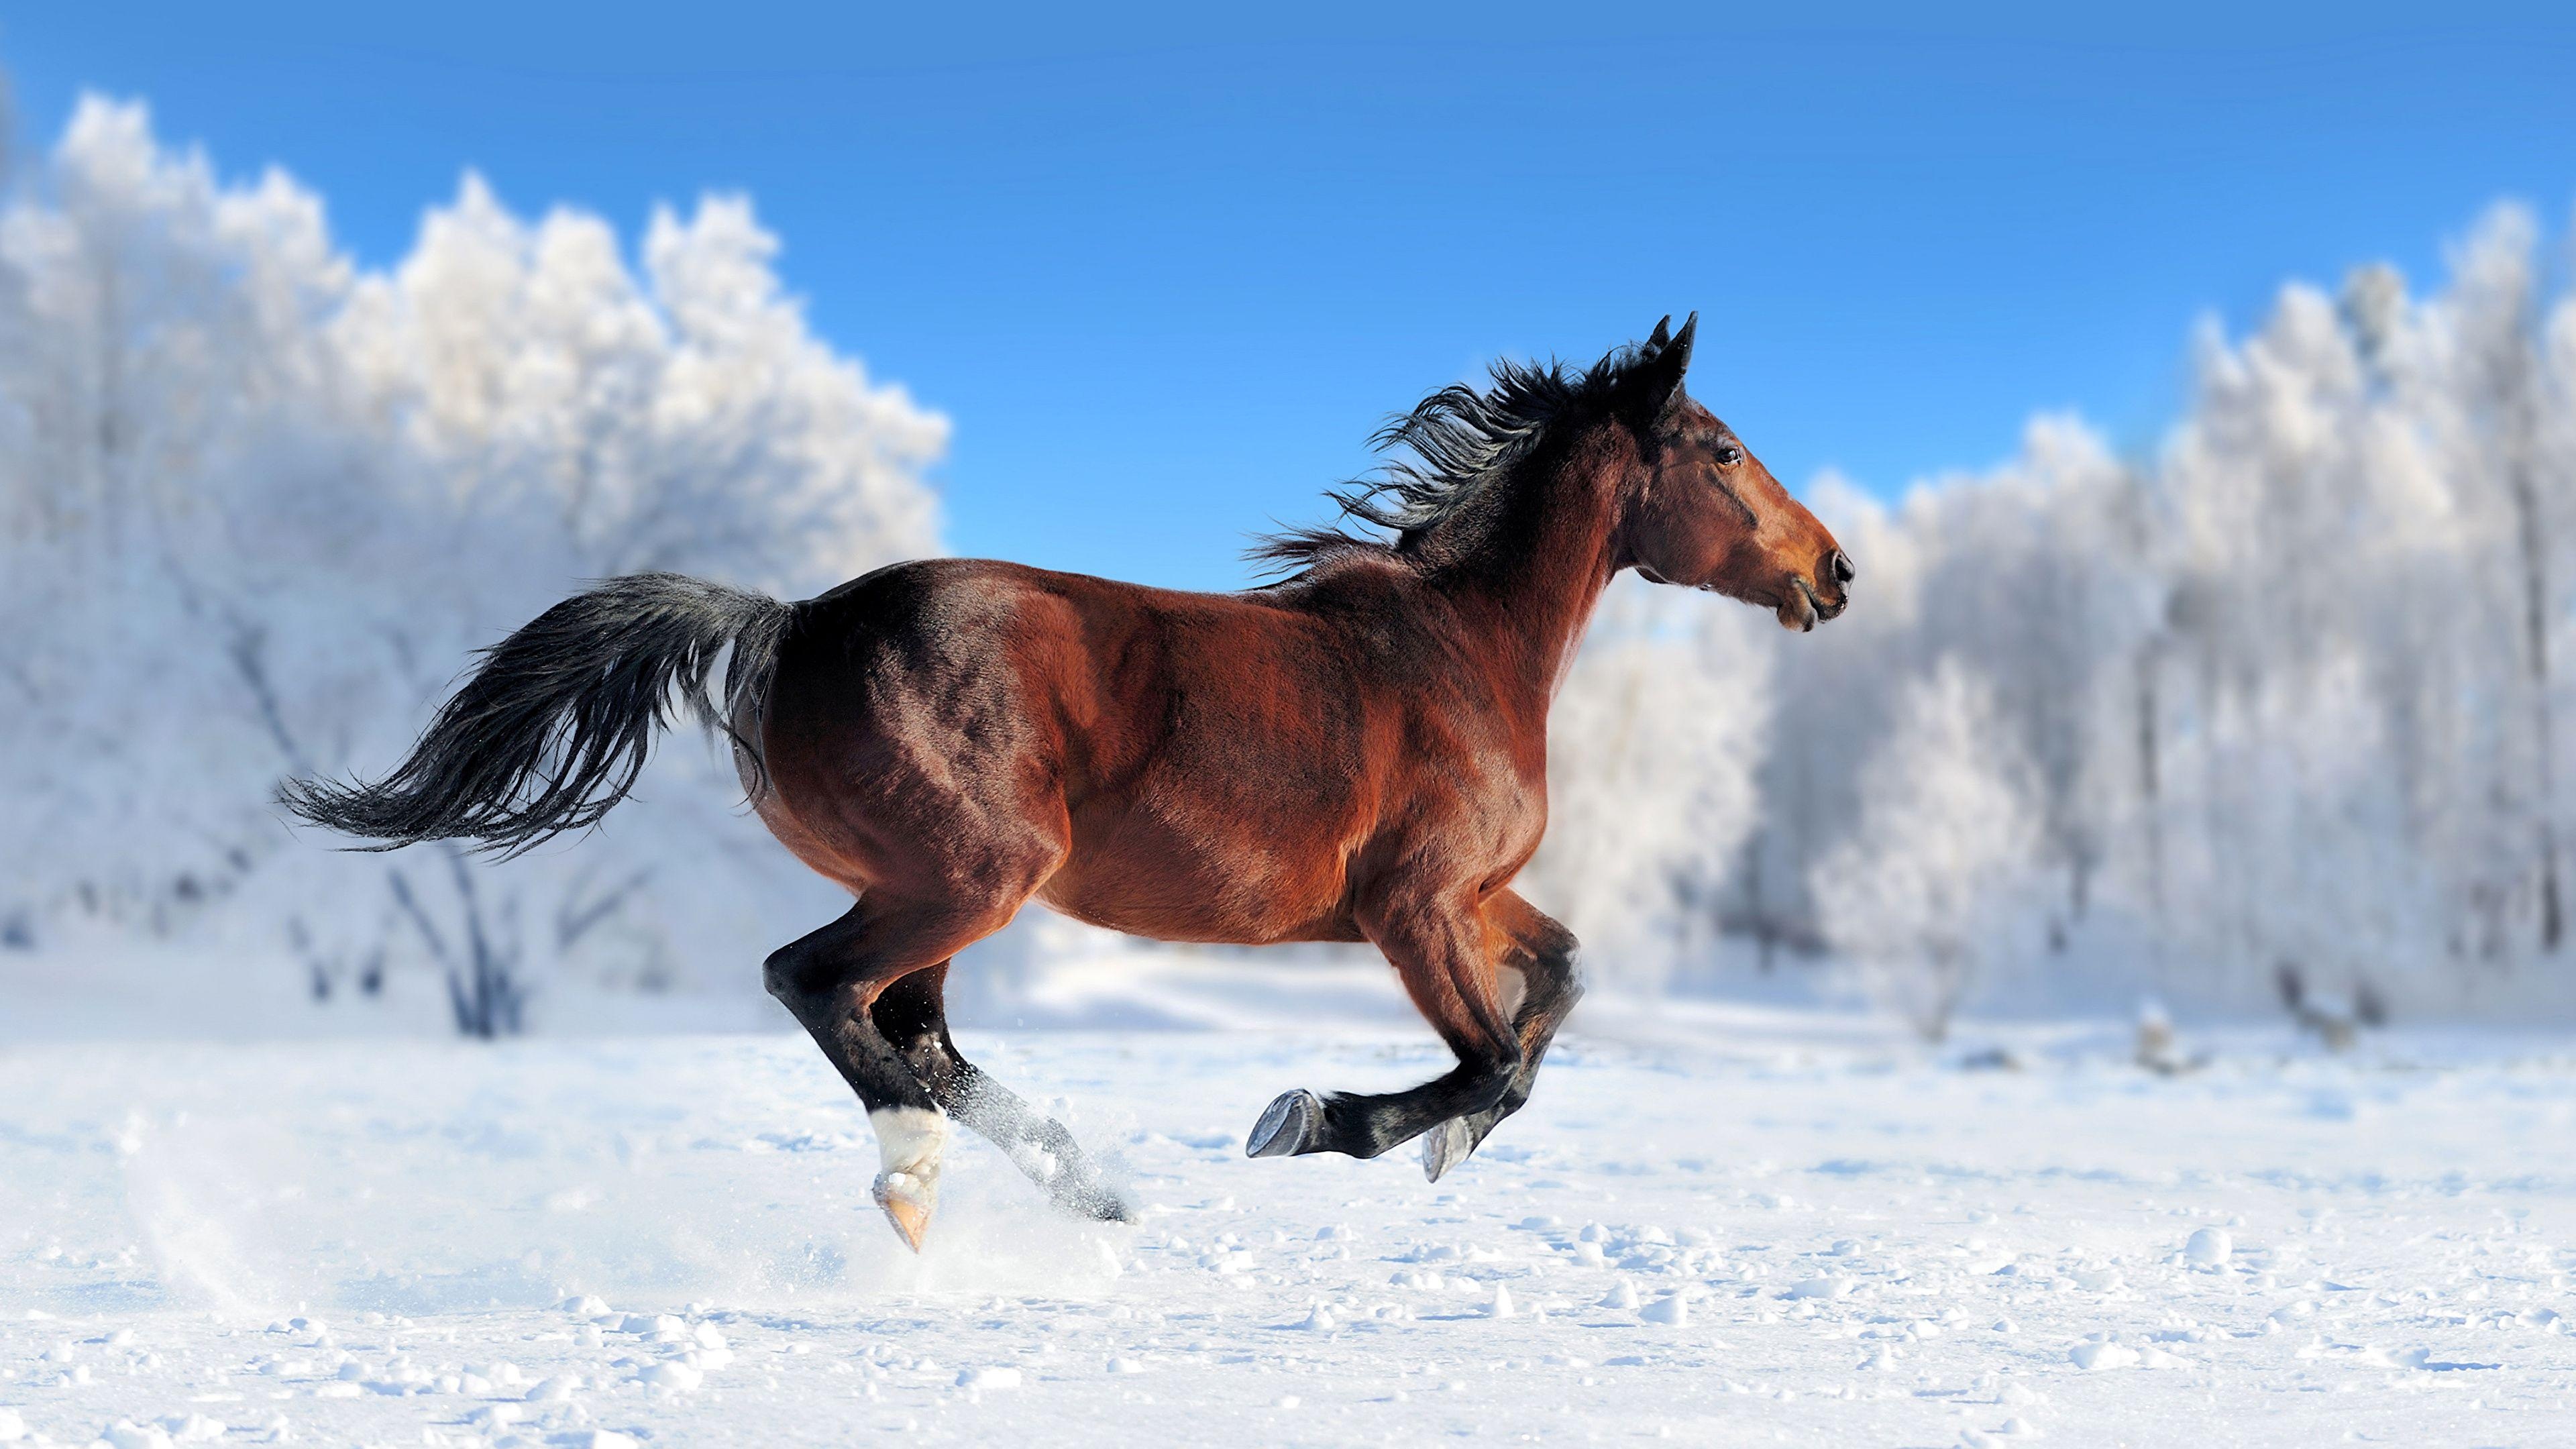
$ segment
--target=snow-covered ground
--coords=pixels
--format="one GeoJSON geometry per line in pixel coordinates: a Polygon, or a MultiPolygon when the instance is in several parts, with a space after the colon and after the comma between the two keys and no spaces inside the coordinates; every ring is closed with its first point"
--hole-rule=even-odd
{"type": "Polygon", "coordinates": [[[2576,1443],[2576,1040],[2392,1038],[2328,1061],[2273,1033],[2222,1039],[2204,1070],[2166,1079],[2129,1066],[2116,1028],[2016,1031],[2013,1068],[1977,1070],[1824,1014],[1667,1006],[1593,1010],[1549,1063],[1533,1106],[1436,1187],[1412,1157],[1246,1161],[1242,1133],[1278,1090],[1402,1085],[1441,1065],[1418,1027],[966,1035],[965,1048],[1119,1164],[1144,1215],[1134,1228],[1063,1222],[992,1148],[960,1144],[924,1254],[907,1254],[865,1196],[877,1158],[860,1114],[810,1045],[787,1035],[464,1044],[394,1041],[208,1046],[33,1043],[0,1054],[0,1440],[107,1442],[843,1444],[898,1431],[911,1443],[1418,1443],[1453,1437],[1936,1446],[2035,1439],[2081,1445],[2576,1443]]]}

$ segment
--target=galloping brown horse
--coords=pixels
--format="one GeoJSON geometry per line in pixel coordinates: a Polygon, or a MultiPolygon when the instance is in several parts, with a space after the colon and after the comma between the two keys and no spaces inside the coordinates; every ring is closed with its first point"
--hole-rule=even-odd
{"type": "Polygon", "coordinates": [[[1063,1207],[1109,1220],[1128,1211],[1066,1133],[961,1058],[947,1032],[942,991],[952,955],[1004,926],[1032,896],[1076,918],[1148,938],[1205,942],[1370,941],[1459,1063],[1429,1084],[1386,1095],[1285,1093],[1262,1114],[1246,1145],[1254,1157],[1330,1151],[1369,1158],[1419,1136],[1434,1180],[1526,1101],[1540,1059],[1577,996],[1573,936],[1510,889],[1546,824],[1545,719],[1598,598],[1621,569],[1759,604],[1797,631],[1844,610],[1853,568],[1832,537],[1683,386],[1697,318],[1584,368],[1499,364],[1489,386],[1437,392],[1380,436],[1412,457],[1339,497],[1346,513],[1392,531],[1385,541],[1318,529],[1268,540],[1262,553],[1293,576],[1252,592],[1211,597],[1000,563],[946,558],[891,566],[793,606],[674,575],[623,577],[561,603],[495,647],[393,774],[376,786],[295,783],[284,802],[305,818],[391,846],[456,837],[510,853],[596,821],[629,790],[675,693],[732,737],[748,797],[794,855],[857,897],[847,915],[771,955],[765,978],[865,1103],[884,1158],[873,1196],[915,1249],[932,1211],[949,1117],[991,1138],[1063,1207]],[[721,697],[706,690],[717,657],[730,650],[721,697]]]}

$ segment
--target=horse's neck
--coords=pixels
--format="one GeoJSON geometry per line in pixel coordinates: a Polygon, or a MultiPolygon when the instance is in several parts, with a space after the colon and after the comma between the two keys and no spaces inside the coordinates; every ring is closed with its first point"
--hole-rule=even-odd
{"type": "Polygon", "coordinates": [[[1485,521],[1481,536],[1445,570],[1444,585],[1474,628],[1490,643],[1518,695],[1541,718],[1572,661],[1599,600],[1617,569],[1615,527],[1620,459],[1612,448],[1599,443],[1579,446],[1552,465],[1511,481],[1512,495],[1485,521]]]}

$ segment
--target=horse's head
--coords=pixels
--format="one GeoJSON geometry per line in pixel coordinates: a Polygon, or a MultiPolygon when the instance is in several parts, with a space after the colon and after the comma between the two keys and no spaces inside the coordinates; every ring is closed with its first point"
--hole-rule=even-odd
{"type": "Polygon", "coordinates": [[[1854,568],[1830,532],[1780,485],[1728,426],[1687,395],[1683,384],[1695,337],[1696,313],[1677,332],[1668,335],[1669,318],[1659,322],[1624,381],[1616,409],[1637,440],[1642,465],[1629,487],[1622,514],[1621,561],[1653,581],[1709,590],[1771,609],[1785,628],[1802,632],[1847,608],[1854,568]]]}

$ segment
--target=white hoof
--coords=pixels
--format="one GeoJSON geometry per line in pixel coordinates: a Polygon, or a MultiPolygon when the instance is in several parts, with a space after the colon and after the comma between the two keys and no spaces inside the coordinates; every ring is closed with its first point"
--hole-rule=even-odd
{"type": "Polygon", "coordinates": [[[883,1169],[873,1183],[871,1196],[909,1246],[918,1253],[927,1224],[936,1206],[941,1159],[947,1134],[945,1114],[917,1108],[890,1108],[868,1114],[879,1143],[883,1169]]]}
{"type": "Polygon", "coordinates": [[[910,1248],[918,1254],[930,1218],[936,1207],[936,1179],[922,1179],[905,1172],[879,1174],[872,1187],[872,1197],[910,1248]]]}

